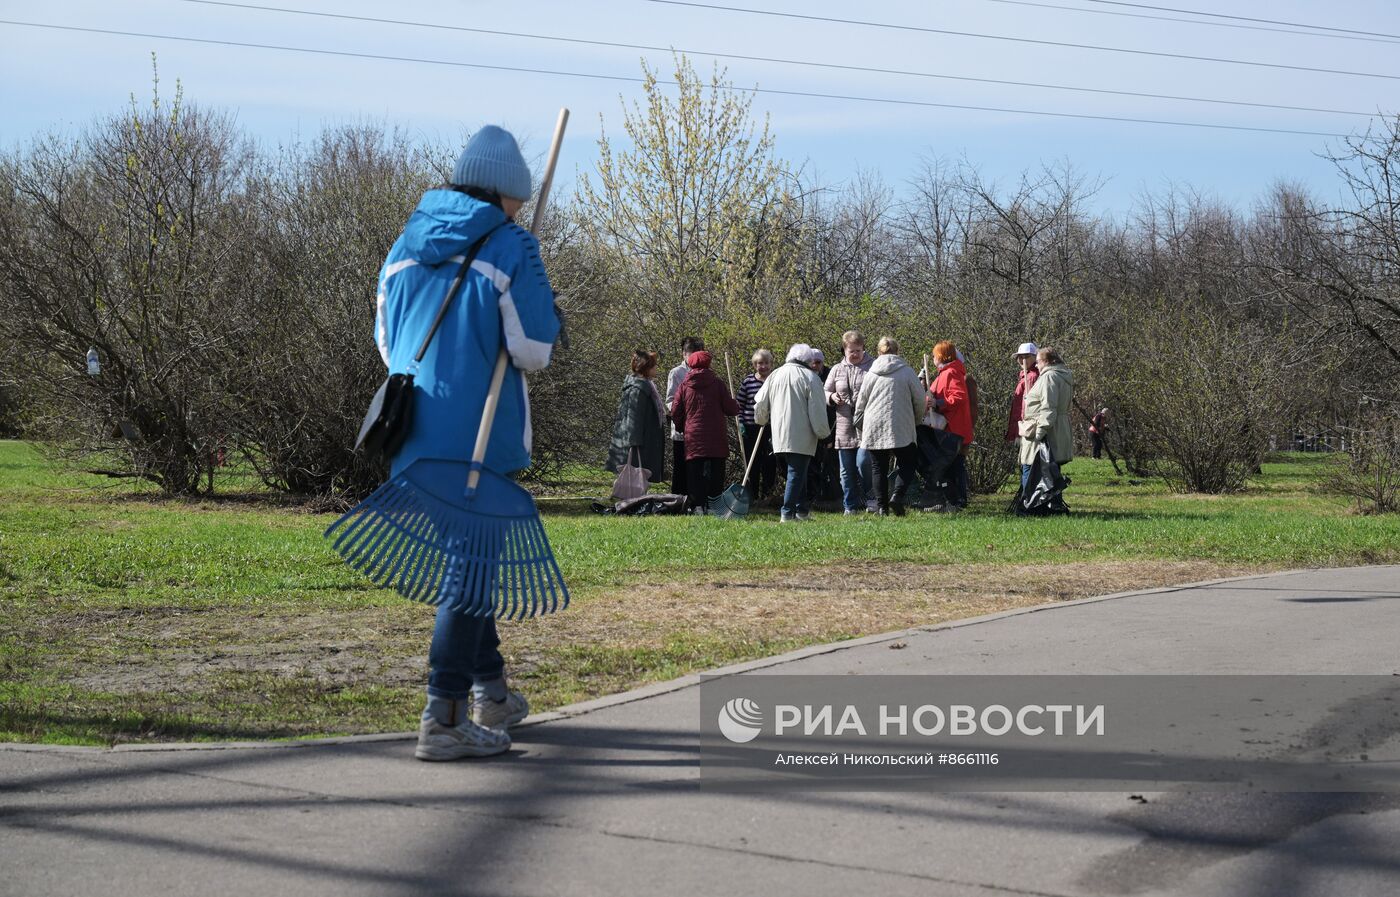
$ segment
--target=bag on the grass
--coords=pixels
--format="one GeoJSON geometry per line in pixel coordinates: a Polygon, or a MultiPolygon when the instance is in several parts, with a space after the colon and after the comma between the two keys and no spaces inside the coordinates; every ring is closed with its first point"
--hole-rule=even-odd
{"type": "Polygon", "coordinates": [[[623,516],[676,515],[685,514],[686,496],[670,493],[656,493],[618,502],[611,510],[612,514],[623,516]]]}
{"type": "Polygon", "coordinates": [[[620,501],[638,498],[647,494],[650,487],[650,472],[646,469],[632,464],[635,447],[629,448],[627,461],[619,468],[612,491],[612,497],[620,501]]]}

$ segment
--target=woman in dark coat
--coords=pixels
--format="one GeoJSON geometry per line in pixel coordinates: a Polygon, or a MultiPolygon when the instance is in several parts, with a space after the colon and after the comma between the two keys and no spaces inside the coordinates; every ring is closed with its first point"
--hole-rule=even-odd
{"type": "Polygon", "coordinates": [[[652,482],[659,482],[664,477],[665,435],[665,409],[653,379],[657,370],[658,354],[637,348],[631,362],[631,373],[625,377],[613,429],[606,469],[615,473],[628,462],[648,470],[652,482]]]}
{"type": "Polygon", "coordinates": [[[672,421],[684,434],[688,476],[688,508],[691,512],[704,513],[710,500],[722,493],[729,446],[727,417],[739,415],[740,407],[724,384],[710,369],[712,358],[710,353],[702,350],[693,353],[686,359],[690,370],[676,393],[672,408],[672,421]]]}

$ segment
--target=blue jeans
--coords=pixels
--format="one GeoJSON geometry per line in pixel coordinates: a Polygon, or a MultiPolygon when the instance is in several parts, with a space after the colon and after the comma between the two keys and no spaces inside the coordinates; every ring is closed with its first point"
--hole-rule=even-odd
{"type": "Polygon", "coordinates": [[[504,660],[499,651],[499,641],[494,618],[473,616],[439,607],[429,655],[430,672],[427,692],[430,696],[464,701],[472,692],[473,685],[500,679],[504,676],[504,660]]]}
{"type": "Polygon", "coordinates": [[[867,497],[871,495],[871,460],[866,448],[843,448],[838,450],[841,483],[843,495],[843,505],[846,510],[864,510],[867,497]]]}
{"type": "Polygon", "coordinates": [[[1023,494],[1027,487],[1030,476],[1032,465],[1022,464],[1021,467],[1021,487],[1023,494]]]}
{"type": "Polygon", "coordinates": [[[790,518],[800,513],[805,515],[809,510],[807,491],[807,476],[812,456],[795,453],[778,453],[774,456],[786,465],[787,474],[781,513],[782,518],[790,518]]]}

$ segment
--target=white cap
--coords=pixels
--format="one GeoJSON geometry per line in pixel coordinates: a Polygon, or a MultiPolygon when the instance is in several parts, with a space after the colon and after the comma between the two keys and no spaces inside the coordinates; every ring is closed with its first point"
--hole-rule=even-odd
{"type": "Polygon", "coordinates": [[[1016,356],[1027,355],[1035,355],[1039,352],[1037,346],[1032,342],[1027,342],[1020,345],[1015,354],[1016,356]]]}

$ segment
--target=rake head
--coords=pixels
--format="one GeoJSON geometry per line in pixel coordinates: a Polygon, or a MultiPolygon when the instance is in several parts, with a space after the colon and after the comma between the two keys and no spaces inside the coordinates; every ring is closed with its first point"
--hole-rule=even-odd
{"type": "Polygon", "coordinates": [[[709,502],[709,512],[713,515],[728,519],[745,517],[749,511],[751,502],[751,497],[746,487],[736,483],[709,502]]]}
{"type": "Polygon", "coordinates": [[[419,460],[392,478],[328,528],[325,535],[346,561],[378,583],[410,599],[471,615],[519,619],[566,608],[569,595],[531,496],[514,481],[485,469],[474,495],[465,498],[467,465],[448,461],[419,460]]]}

